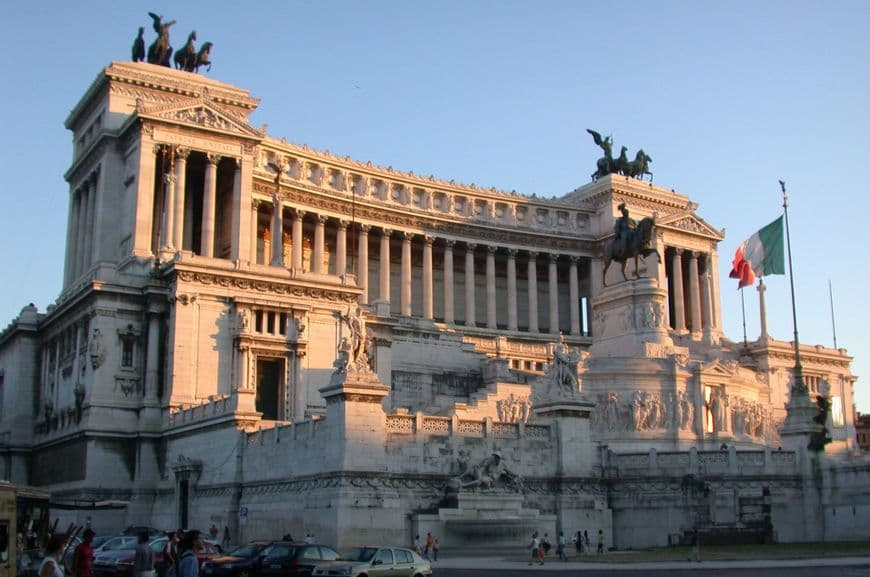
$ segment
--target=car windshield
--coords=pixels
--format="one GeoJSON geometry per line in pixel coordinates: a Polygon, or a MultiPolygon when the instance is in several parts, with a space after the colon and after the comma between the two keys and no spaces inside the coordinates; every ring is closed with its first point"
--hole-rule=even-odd
{"type": "Polygon", "coordinates": [[[367,562],[371,560],[377,551],[377,548],[365,547],[359,547],[354,549],[346,555],[342,557],[343,560],[352,561],[363,561],[367,562]]]}
{"type": "Polygon", "coordinates": [[[261,545],[245,545],[237,548],[228,553],[229,556],[240,557],[252,557],[258,554],[258,552],[264,547],[261,545]]]}
{"type": "Polygon", "coordinates": [[[110,536],[97,536],[99,537],[94,537],[91,543],[92,546],[95,550],[108,541],[113,538],[110,536]]]}
{"type": "Polygon", "coordinates": [[[104,543],[101,549],[104,551],[116,550],[122,548],[126,544],[128,544],[132,542],[135,543],[134,539],[130,537],[116,537],[109,540],[104,543]]]}

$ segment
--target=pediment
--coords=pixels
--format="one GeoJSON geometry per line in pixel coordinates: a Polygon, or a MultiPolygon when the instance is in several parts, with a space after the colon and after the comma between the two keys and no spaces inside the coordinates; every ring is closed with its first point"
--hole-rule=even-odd
{"type": "Polygon", "coordinates": [[[137,101],[137,114],[140,118],[179,125],[262,141],[264,134],[251,126],[244,119],[234,112],[224,108],[210,99],[206,90],[200,98],[177,101],[171,103],[153,106],[144,105],[141,101],[137,101]]]}
{"type": "Polygon", "coordinates": [[[735,360],[727,360],[715,359],[713,361],[699,365],[698,369],[701,374],[706,377],[716,377],[731,378],[736,374],[739,368],[739,362],[735,360]]]}
{"type": "Polygon", "coordinates": [[[714,228],[701,218],[696,215],[692,210],[688,212],[679,212],[661,217],[656,223],[656,227],[669,228],[702,236],[715,239],[720,241],[724,239],[724,230],[718,230],[714,228]]]}

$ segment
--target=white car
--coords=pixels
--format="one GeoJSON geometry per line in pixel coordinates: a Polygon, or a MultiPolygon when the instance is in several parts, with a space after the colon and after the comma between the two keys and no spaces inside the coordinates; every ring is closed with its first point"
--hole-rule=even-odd
{"type": "Polygon", "coordinates": [[[326,577],[375,577],[379,576],[402,577],[423,577],[432,575],[431,565],[412,549],[396,547],[375,547],[367,546],[354,548],[350,554],[343,556],[338,560],[321,565],[314,569],[311,576],[326,577]]]}

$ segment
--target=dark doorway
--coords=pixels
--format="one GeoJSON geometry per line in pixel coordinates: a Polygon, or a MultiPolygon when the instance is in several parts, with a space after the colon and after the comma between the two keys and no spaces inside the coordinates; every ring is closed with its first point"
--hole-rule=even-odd
{"type": "Polygon", "coordinates": [[[179,493],[178,497],[179,509],[179,527],[186,529],[188,526],[189,498],[189,483],[187,479],[182,479],[179,483],[179,493]]]}
{"type": "Polygon", "coordinates": [[[275,358],[257,359],[257,386],[255,404],[256,410],[262,414],[262,418],[266,420],[278,420],[283,418],[283,408],[282,396],[283,388],[284,360],[275,358]]]}

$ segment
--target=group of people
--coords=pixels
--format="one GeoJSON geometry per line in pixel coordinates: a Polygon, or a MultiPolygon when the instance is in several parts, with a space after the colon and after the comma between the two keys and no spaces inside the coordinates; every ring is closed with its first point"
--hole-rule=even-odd
{"type": "MultiPolygon", "coordinates": [[[[529,547],[531,551],[531,557],[528,564],[531,565],[535,563],[543,565],[545,559],[552,547],[548,533],[544,533],[541,537],[536,530],[532,535],[529,547]]],[[[588,532],[585,530],[578,530],[572,537],[572,542],[575,547],[577,555],[588,554],[592,552],[588,532]]],[[[560,531],[557,540],[556,553],[561,561],[567,561],[566,540],[564,532],[560,531]]],[[[597,554],[604,554],[604,535],[603,530],[599,529],[597,539],[597,554]]]]}
{"type": "Polygon", "coordinates": [[[427,560],[434,561],[438,560],[439,543],[438,539],[428,532],[424,543],[421,542],[419,533],[415,537],[414,548],[417,553],[427,560]]]}

